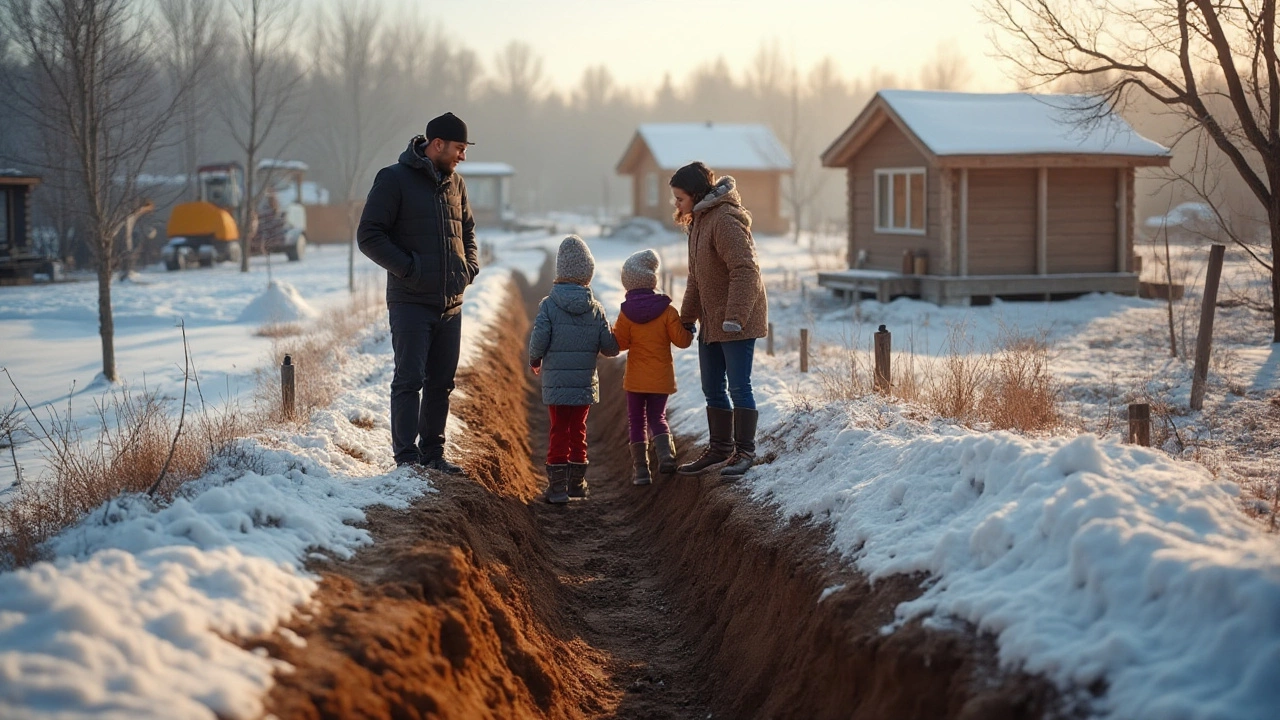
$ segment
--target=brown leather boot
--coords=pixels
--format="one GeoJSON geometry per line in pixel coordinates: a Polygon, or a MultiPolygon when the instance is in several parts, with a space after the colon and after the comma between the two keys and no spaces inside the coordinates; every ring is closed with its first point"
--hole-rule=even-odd
{"type": "Polygon", "coordinates": [[[634,485],[648,485],[652,481],[649,468],[647,443],[644,442],[630,443],[630,448],[633,461],[633,477],[632,481],[634,485]]]}
{"type": "Polygon", "coordinates": [[[653,437],[651,441],[657,466],[656,471],[662,474],[671,474],[676,470],[675,451],[671,434],[665,433],[653,437]]]}
{"type": "Polygon", "coordinates": [[[737,408],[733,409],[734,423],[733,433],[735,450],[732,456],[720,470],[720,476],[734,478],[742,476],[754,464],[756,447],[755,440],[758,418],[758,411],[754,409],[737,408]]]}
{"type": "Polygon", "coordinates": [[[729,458],[735,448],[732,438],[734,415],[732,410],[708,407],[706,411],[710,436],[708,446],[696,460],[679,466],[676,473],[683,475],[696,475],[723,462],[729,458]]]}

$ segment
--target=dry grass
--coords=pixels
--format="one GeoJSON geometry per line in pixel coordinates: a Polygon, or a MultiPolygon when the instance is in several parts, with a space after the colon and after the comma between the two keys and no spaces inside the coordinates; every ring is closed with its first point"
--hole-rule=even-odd
{"type": "Polygon", "coordinates": [[[305,332],[303,325],[296,323],[287,323],[271,322],[261,326],[254,334],[260,337],[266,337],[276,339],[281,338],[298,336],[305,332]]]}
{"type": "MultiPolygon", "coordinates": [[[[42,444],[52,478],[38,482],[25,482],[14,488],[0,507],[0,567],[25,566],[41,559],[42,544],[108,501],[125,494],[153,492],[158,502],[169,501],[182,484],[205,473],[212,462],[219,460],[237,468],[255,469],[256,458],[245,453],[236,440],[267,425],[286,421],[281,410],[278,368],[259,370],[258,390],[251,406],[214,409],[205,404],[194,368],[186,375],[194,391],[184,411],[173,412],[181,401],[144,388],[140,393],[125,387],[96,404],[97,437],[86,441],[84,431],[67,414],[38,417],[29,409],[28,431],[42,444]]],[[[329,313],[313,327],[273,334],[273,356],[282,359],[287,352],[298,359],[296,420],[306,421],[312,410],[328,405],[340,387],[342,349],[386,310],[375,287],[360,288],[345,311],[329,313]]],[[[21,426],[22,417],[15,408],[0,414],[0,434],[5,440],[21,426]]]]}
{"type": "Polygon", "coordinates": [[[40,545],[103,503],[122,494],[146,492],[159,479],[168,459],[168,468],[157,492],[162,499],[169,497],[184,482],[202,474],[212,458],[253,427],[249,420],[232,409],[210,413],[201,411],[187,421],[187,431],[177,435],[178,418],[169,410],[177,401],[150,390],[134,392],[126,387],[95,403],[99,433],[94,441],[84,441],[82,429],[70,417],[51,414],[45,419],[36,418],[36,438],[44,447],[52,480],[24,483],[14,489],[0,509],[0,567],[24,566],[40,559],[40,545]]]}
{"type": "Polygon", "coordinates": [[[275,337],[271,351],[272,362],[268,367],[260,368],[256,375],[255,404],[270,421],[276,423],[305,422],[312,412],[330,405],[341,389],[343,349],[350,346],[359,333],[374,323],[382,323],[387,309],[378,288],[372,284],[357,289],[347,306],[340,311],[326,313],[313,325],[294,335],[275,337]],[[287,354],[295,367],[295,409],[293,418],[286,417],[281,403],[281,374],[279,369],[287,354]]]}
{"type": "MultiPolygon", "coordinates": [[[[1061,390],[1050,374],[1050,347],[1044,335],[1024,335],[1003,328],[991,353],[976,352],[967,326],[960,325],[949,329],[946,354],[936,359],[928,359],[915,352],[914,336],[908,336],[905,350],[894,353],[891,365],[891,396],[905,402],[919,404],[935,417],[946,418],[966,425],[1023,432],[1045,432],[1061,425],[1061,390]]],[[[847,401],[874,393],[874,359],[872,351],[856,349],[857,340],[847,342],[837,362],[823,364],[815,369],[823,401],[847,401]]]]}

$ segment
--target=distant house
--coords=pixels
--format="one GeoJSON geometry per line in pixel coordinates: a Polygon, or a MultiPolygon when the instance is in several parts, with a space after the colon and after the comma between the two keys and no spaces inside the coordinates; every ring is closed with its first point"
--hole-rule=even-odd
{"type": "Polygon", "coordinates": [[[474,162],[469,161],[458,164],[457,171],[465,180],[470,204],[478,229],[498,229],[511,227],[515,219],[511,204],[511,182],[515,172],[509,164],[498,162],[474,162]]]}
{"type": "Polygon", "coordinates": [[[880,92],[820,157],[825,167],[847,169],[848,225],[848,271],[820,274],[819,283],[840,292],[873,292],[882,299],[907,294],[942,303],[963,303],[993,297],[1070,295],[1101,290],[1134,295],[1138,289],[1138,276],[1132,271],[1135,167],[1169,165],[1170,150],[1139,135],[1114,112],[1082,125],[1083,97],[1070,95],[992,94],[894,90],[880,92]]]}
{"type": "Polygon", "coordinates": [[[0,284],[31,283],[34,273],[48,263],[33,251],[30,230],[31,206],[31,191],[40,182],[40,178],[17,170],[0,170],[0,284]]]}
{"type": "Polygon", "coordinates": [[[640,125],[616,168],[618,174],[631,176],[633,215],[655,219],[673,228],[671,194],[668,182],[672,173],[684,165],[699,160],[707,164],[716,174],[733,176],[745,205],[753,216],[753,229],[762,233],[773,234],[786,233],[790,223],[783,213],[781,178],[793,170],[792,160],[769,127],[758,124],[705,123],[657,123],[640,125]]]}

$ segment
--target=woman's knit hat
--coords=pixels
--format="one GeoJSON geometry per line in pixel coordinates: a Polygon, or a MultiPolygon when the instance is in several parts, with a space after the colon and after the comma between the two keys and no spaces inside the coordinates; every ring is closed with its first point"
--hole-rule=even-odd
{"type": "Polygon", "coordinates": [[[581,285],[589,285],[594,273],[595,264],[591,251],[585,242],[578,235],[569,235],[562,241],[557,254],[555,283],[573,283],[581,285]]]}
{"type": "Polygon", "coordinates": [[[660,259],[654,250],[646,249],[631,255],[623,264],[621,276],[623,287],[628,291],[638,289],[655,289],[658,281],[657,272],[660,265],[660,259]]]}

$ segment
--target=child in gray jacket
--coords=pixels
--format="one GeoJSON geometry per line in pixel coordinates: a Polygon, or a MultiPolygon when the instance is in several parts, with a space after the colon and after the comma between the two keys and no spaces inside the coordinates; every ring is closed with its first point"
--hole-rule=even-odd
{"type": "Polygon", "coordinates": [[[549,408],[551,427],[546,469],[549,484],[544,499],[550,503],[567,503],[571,497],[584,498],[588,492],[585,476],[588,465],[586,442],[586,418],[591,405],[599,401],[599,386],[596,367],[597,355],[617,356],[620,350],[602,306],[594,297],[589,285],[594,273],[594,259],[586,243],[575,234],[562,240],[556,259],[556,277],[550,294],[541,301],[529,340],[529,361],[534,373],[541,376],[543,401],[549,408]]]}

